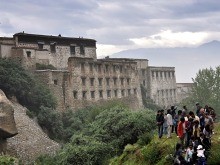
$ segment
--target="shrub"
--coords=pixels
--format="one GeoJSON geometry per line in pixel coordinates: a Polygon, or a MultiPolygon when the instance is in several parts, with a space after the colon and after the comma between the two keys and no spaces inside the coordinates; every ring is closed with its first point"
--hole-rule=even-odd
{"type": "Polygon", "coordinates": [[[55,68],[54,66],[50,64],[48,65],[44,64],[36,63],[36,69],[39,70],[43,70],[47,69],[56,70],[56,66],[55,68]]]}
{"type": "Polygon", "coordinates": [[[3,165],[13,165],[17,162],[19,161],[15,158],[10,156],[5,156],[7,155],[3,156],[0,156],[0,164],[3,165]]]}

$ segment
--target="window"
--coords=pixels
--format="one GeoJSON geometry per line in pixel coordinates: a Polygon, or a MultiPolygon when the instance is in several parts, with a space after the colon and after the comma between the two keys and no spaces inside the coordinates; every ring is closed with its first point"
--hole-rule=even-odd
{"type": "Polygon", "coordinates": [[[91,91],[91,98],[94,99],[95,97],[95,91],[91,91]]]}
{"type": "Polygon", "coordinates": [[[127,85],[130,85],[130,80],[131,79],[127,78],[127,85]]]}
{"type": "Polygon", "coordinates": [[[76,51],[75,53],[75,46],[70,46],[70,53],[71,55],[75,55],[76,51]]]}
{"type": "Polygon", "coordinates": [[[82,82],[82,85],[85,86],[86,84],[86,78],[84,77],[81,78],[82,82]]]}
{"type": "Polygon", "coordinates": [[[113,68],[113,72],[116,73],[116,66],[114,64],[113,68]]]}
{"type": "Polygon", "coordinates": [[[162,77],[163,73],[164,72],[160,72],[160,76],[162,79],[163,75],[162,77]]]}
{"type": "Polygon", "coordinates": [[[170,78],[171,77],[171,73],[169,71],[168,73],[168,77],[170,78]]]}
{"type": "Polygon", "coordinates": [[[50,43],[50,49],[52,53],[55,53],[56,51],[56,43],[54,42],[52,43],[50,43]]]}
{"type": "Polygon", "coordinates": [[[121,85],[124,85],[124,78],[119,79],[121,80],[121,85]]]}
{"type": "Polygon", "coordinates": [[[86,99],[86,91],[82,91],[82,98],[85,99],[86,99]]]}
{"type": "Polygon", "coordinates": [[[27,57],[30,58],[31,56],[31,51],[26,51],[27,57]]]}
{"type": "Polygon", "coordinates": [[[105,65],[105,68],[106,72],[109,72],[109,65],[105,65]]]}
{"type": "Polygon", "coordinates": [[[115,85],[117,85],[117,78],[113,78],[114,84],[115,85]]]}
{"type": "Polygon", "coordinates": [[[106,78],[106,85],[109,86],[110,84],[110,78],[106,78]]]}
{"type": "Polygon", "coordinates": [[[131,89],[128,89],[128,95],[131,95],[131,89]]]}
{"type": "Polygon", "coordinates": [[[118,89],[114,90],[114,93],[115,97],[118,97],[118,90],[116,90],[118,89]]]}
{"type": "Polygon", "coordinates": [[[142,70],[142,76],[145,76],[145,70],[142,70]]]}
{"type": "Polygon", "coordinates": [[[54,81],[55,86],[56,85],[58,84],[58,80],[56,78],[54,81]]]}
{"type": "Polygon", "coordinates": [[[175,72],[172,72],[172,76],[175,77],[175,72]]]}
{"type": "Polygon", "coordinates": [[[81,72],[85,72],[85,64],[83,63],[81,63],[81,72]]]}
{"type": "Polygon", "coordinates": [[[120,73],[122,73],[123,69],[122,65],[121,67],[120,65],[120,73]]]}
{"type": "Polygon", "coordinates": [[[98,72],[101,73],[101,64],[99,64],[98,67],[98,72]]]}
{"type": "Polygon", "coordinates": [[[103,79],[102,78],[98,78],[99,86],[102,86],[102,83],[103,79]]]}
{"type": "Polygon", "coordinates": [[[124,97],[125,95],[125,90],[123,88],[121,91],[121,96],[124,97]]]}
{"type": "Polygon", "coordinates": [[[93,64],[91,62],[89,65],[90,69],[90,72],[93,72],[93,64]]]}
{"type": "Polygon", "coordinates": [[[90,85],[93,86],[94,86],[94,78],[90,78],[90,85]]]}
{"type": "Polygon", "coordinates": [[[146,84],[144,79],[143,82],[143,86],[147,85],[146,84]]]}
{"type": "Polygon", "coordinates": [[[150,72],[152,73],[152,77],[154,77],[154,71],[150,72]]]}
{"type": "Polygon", "coordinates": [[[158,72],[156,70],[156,78],[158,78],[158,72]]]}
{"type": "Polygon", "coordinates": [[[43,50],[43,48],[44,42],[38,42],[38,48],[39,50],[43,50]]]}
{"type": "Polygon", "coordinates": [[[99,97],[102,98],[103,98],[103,91],[101,89],[99,92],[99,97]]]}
{"type": "Polygon", "coordinates": [[[78,92],[77,91],[73,91],[73,95],[74,99],[78,99],[78,92]]]}
{"type": "Polygon", "coordinates": [[[167,72],[164,72],[164,76],[166,79],[167,75],[166,77],[167,72]]]}
{"type": "Polygon", "coordinates": [[[107,90],[107,97],[110,98],[111,96],[111,90],[107,90]]]}
{"type": "Polygon", "coordinates": [[[134,88],[134,94],[137,95],[137,90],[138,89],[134,88]]]}
{"type": "Polygon", "coordinates": [[[84,55],[85,53],[85,48],[82,44],[80,47],[80,54],[84,55]]]}

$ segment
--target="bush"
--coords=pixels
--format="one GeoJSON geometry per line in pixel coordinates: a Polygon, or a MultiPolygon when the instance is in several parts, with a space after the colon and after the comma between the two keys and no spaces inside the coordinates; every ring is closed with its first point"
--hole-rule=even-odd
{"type": "Polygon", "coordinates": [[[2,89],[6,95],[6,96],[10,98],[10,97],[15,96],[18,100],[20,104],[27,107],[30,111],[34,111],[35,114],[37,114],[40,107],[41,106],[56,108],[56,101],[55,99],[48,88],[42,84],[32,75],[26,71],[22,68],[18,61],[12,60],[10,59],[0,58],[0,89],[2,89]]]}
{"type": "Polygon", "coordinates": [[[47,70],[45,69],[57,70],[55,69],[57,68],[52,65],[51,64],[47,65],[44,64],[36,63],[36,70],[47,70]]]}
{"type": "Polygon", "coordinates": [[[47,128],[46,129],[48,132],[49,136],[53,139],[62,140],[63,134],[63,127],[62,122],[61,115],[60,113],[56,111],[51,108],[46,107],[42,106],[41,105],[39,114],[37,116],[39,125],[43,128],[47,128]]]}
{"type": "Polygon", "coordinates": [[[115,105],[111,104],[111,108],[107,106],[87,108],[83,110],[74,112],[67,112],[63,117],[63,123],[64,127],[66,127],[65,131],[69,130],[74,134],[71,138],[69,143],[62,149],[56,157],[52,158],[55,163],[56,164],[109,164],[108,159],[123,152],[124,148],[127,144],[132,144],[137,142],[138,138],[146,132],[150,132],[154,127],[151,126],[154,125],[154,114],[150,111],[144,110],[136,111],[132,111],[120,104],[115,105]],[[72,125],[69,128],[68,125],[72,125]]]}
{"type": "Polygon", "coordinates": [[[15,158],[10,156],[0,156],[0,164],[3,165],[13,165],[17,162],[19,161],[15,158]]]}
{"type": "Polygon", "coordinates": [[[160,159],[160,152],[159,147],[157,143],[150,143],[152,144],[148,145],[141,150],[142,155],[143,154],[145,162],[147,162],[147,164],[156,164],[160,159]]]}

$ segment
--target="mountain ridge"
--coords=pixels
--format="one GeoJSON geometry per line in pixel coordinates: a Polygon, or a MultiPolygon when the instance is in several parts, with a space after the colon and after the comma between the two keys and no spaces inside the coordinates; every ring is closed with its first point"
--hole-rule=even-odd
{"type": "Polygon", "coordinates": [[[119,52],[110,55],[111,58],[127,58],[148,59],[149,61],[149,65],[158,66],[169,66],[174,67],[176,68],[176,72],[177,82],[186,83],[190,83],[192,82],[192,78],[195,78],[197,72],[201,69],[212,67],[215,67],[219,65],[218,61],[220,61],[220,57],[218,52],[220,52],[220,41],[214,40],[213,41],[206,43],[203,44],[197,47],[185,47],[163,48],[146,48],[132,49],[126,50],[119,52]]]}

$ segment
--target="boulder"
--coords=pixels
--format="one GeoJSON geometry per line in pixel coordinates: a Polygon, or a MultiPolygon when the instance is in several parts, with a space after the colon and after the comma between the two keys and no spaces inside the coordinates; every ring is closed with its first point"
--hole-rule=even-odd
{"type": "Polygon", "coordinates": [[[9,138],[15,136],[18,132],[14,118],[14,109],[11,104],[9,100],[6,97],[3,91],[1,89],[0,92],[0,139],[4,139],[9,138]]]}

